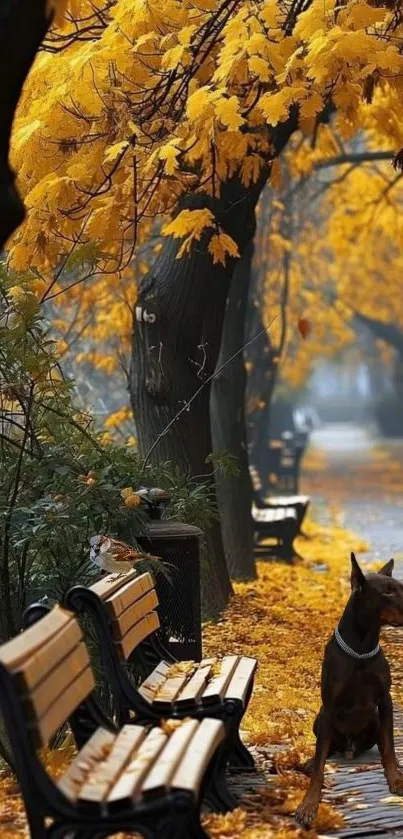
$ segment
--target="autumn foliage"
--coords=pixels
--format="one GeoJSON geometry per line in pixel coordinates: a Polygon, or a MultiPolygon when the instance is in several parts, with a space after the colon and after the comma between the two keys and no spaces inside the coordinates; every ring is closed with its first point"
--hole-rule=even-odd
{"type": "MultiPolygon", "coordinates": [[[[292,178],[305,179],[320,160],[330,158],[362,131],[368,147],[398,151],[403,145],[400,110],[402,88],[401,17],[395,4],[349,0],[342,7],[317,0],[303,4],[268,0],[257,5],[251,0],[170,0],[166,3],[125,0],[77,0],[55,4],[59,29],[52,30],[29,78],[16,119],[11,157],[30,214],[10,244],[10,265],[18,272],[28,272],[27,280],[42,301],[55,298],[63,288],[64,321],[71,322],[76,301],[81,300],[76,330],[106,344],[105,350],[87,350],[86,358],[109,372],[116,368],[116,353],[109,342],[118,331],[127,350],[130,336],[130,309],[135,303],[135,282],[153,261],[154,249],[161,247],[159,235],[177,237],[183,257],[206,235],[213,264],[238,255],[238,248],[208,204],[198,208],[180,210],[180,197],[190,192],[215,198],[226,180],[236,177],[247,187],[270,175],[273,187],[281,187],[282,170],[276,158],[275,132],[290,119],[301,132],[297,152],[292,150],[292,178]],[[332,117],[332,131],[319,123],[332,117]]],[[[302,239],[313,242],[311,273],[321,267],[320,284],[330,249],[342,255],[334,281],[341,281],[341,303],[349,303],[344,281],[354,282],[357,270],[374,280],[373,261],[384,266],[391,244],[386,237],[380,253],[363,238],[362,247],[351,249],[355,229],[370,221],[371,207],[364,216],[360,195],[379,192],[383,176],[357,169],[331,193],[325,217],[327,257],[320,253],[314,227],[306,226],[302,239]],[[357,209],[353,220],[342,211],[346,203],[357,209]]],[[[385,199],[375,225],[390,230],[396,243],[395,209],[385,199]]]]}

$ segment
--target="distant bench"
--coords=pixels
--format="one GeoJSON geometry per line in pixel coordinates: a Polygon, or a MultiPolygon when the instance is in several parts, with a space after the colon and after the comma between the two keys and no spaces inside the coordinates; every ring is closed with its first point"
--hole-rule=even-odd
{"type": "Polygon", "coordinates": [[[255,553],[258,555],[273,555],[291,561],[296,553],[293,544],[299,532],[299,527],[296,510],[292,507],[284,508],[266,508],[262,510],[255,506],[252,506],[252,514],[255,537],[255,553]],[[270,545],[266,540],[271,539],[270,545]]]}
{"type": "Polygon", "coordinates": [[[206,717],[201,720],[194,718],[182,723],[175,729],[129,724],[117,729],[112,725],[96,728],[58,781],[52,780],[39,758],[37,750],[48,743],[58,729],[92,699],[95,683],[89,656],[80,627],[72,613],[56,606],[28,629],[0,648],[0,704],[33,839],[43,839],[75,833],[84,837],[108,835],[123,831],[161,839],[202,835],[199,815],[201,798],[208,795],[226,732],[223,721],[206,717]]]}
{"type": "Polygon", "coordinates": [[[252,517],[255,535],[255,549],[257,554],[278,555],[290,560],[296,554],[293,543],[298,534],[302,534],[302,525],[308,510],[310,502],[310,497],[306,495],[271,495],[264,501],[260,495],[261,483],[259,475],[255,467],[251,465],[249,468],[253,491],[252,517]],[[274,545],[260,545],[269,538],[276,541],[274,545]]]}
{"type": "Polygon", "coordinates": [[[306,449],[309,439],[309,432],[300,432],[284,431],[279,439],[269,439],[269,473],[267,479],[268,485],[273,491],[285,494],[298,493],[301,461],[306,449]]]}
{"type": "MultiPolygon", "coordinates": [[[[65,597],[65,606],[83,617],[91,619],[111,695],[112,713],[120,726],[133,721],[133,717],[145,724],[158,723],[165,718],[183,719],[190,716],[195,719],[214,718],[224,723],[225,737],[222,749],[221,773],[216,774],[214,781],[217,808],[230,809],[238,803],[226,787],[224,774],[226,764],[253,769],[253,758],[240,739],[239,728],[251,695],[257,663],[256,659],[237,655],[229,655],[192,662],[177,663],[164,648],[159,639],[158,599],[152,575],[148,573],[137,576],[134,570],[126,574],[110,574],[90,587],[74,586],[65,597]],[[127,663],[148,671],[147,677],[136,686],[130,676],[127,663]]],[[[42,613],[46,607],[35,605],[27,612],[36,616],[42,613]]],[[[84,731],[76,726],[77,736],[82,743],[88,722],[84,720],[84,731]]]]}

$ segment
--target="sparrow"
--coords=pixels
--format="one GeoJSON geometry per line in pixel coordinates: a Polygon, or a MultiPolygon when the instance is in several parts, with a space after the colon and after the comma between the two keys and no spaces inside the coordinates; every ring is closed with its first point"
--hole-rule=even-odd
{"type": "Polygon", "coordinates": [[[133,565],[141,560],[149,560],[158,561],[159,558],[151,556],[136,550],[123,542],[101,535],[97,535],[90,538],[90,559],[101,571],[111,573],[115,572],[124,574],[133,569],[133,565]]]}

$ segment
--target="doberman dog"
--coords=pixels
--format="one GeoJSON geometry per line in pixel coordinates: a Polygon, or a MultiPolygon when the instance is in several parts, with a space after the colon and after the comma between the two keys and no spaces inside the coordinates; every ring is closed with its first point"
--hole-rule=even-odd
{"type": "Polygon", "coordinates": [[[305,767],[311,777],[309,787],[303,800],[296,811],[296,820],[306,828],[315,820],[321,796],[326,758],[340,752],[350,759],[378,744],[389,790],[394,794],[403,795],[403,774],[400,770],[395,753],[393,729],[393,706],[390,693],[391,683],[390,667],[379,644],[380,628],[385,625],[403,626],[403,584],[392,578],[394,559],[390,560],[378,573],[364,575],[353,552],[351,558],[351,595],[337,628],[326,646],[322,667],[321,684],[322,706],[313,727],[317,739],[315,754],[305,767]]]}

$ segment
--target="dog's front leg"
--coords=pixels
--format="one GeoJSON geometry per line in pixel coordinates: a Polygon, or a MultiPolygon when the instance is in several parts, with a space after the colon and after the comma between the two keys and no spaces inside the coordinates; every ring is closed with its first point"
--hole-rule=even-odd
{"type": "Polygon", "coordinates": [[[389,692],[382,697],[378,705],[380,726],[379,729],[379,748],[386,778],[390,791],[394,794],[403,795],[403,774],[399,767],[395,751],[393,727],[393,703],[389,692]]]}
{"type": "Polygon", "coordinates": [[[298,822],[304,826],[310,826],[316,817],[321,795],[324,777],[324,769],[331,742],[331,735],[332,731],[330,723],[324,713],[321,713],[318,718],[317,727],[317,734],[316,749],[312,768],[312,772],[309,786],[304,798],[297,810],[295,815],[298,822]]]}

